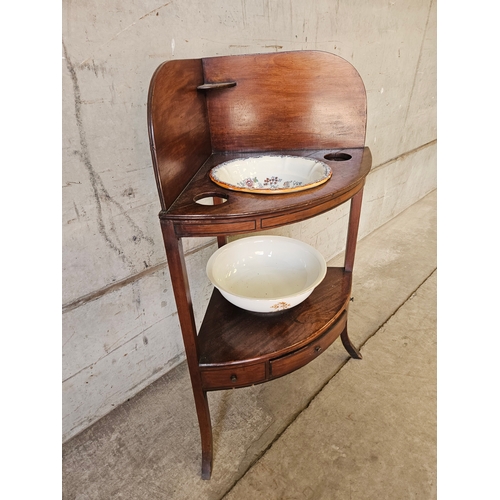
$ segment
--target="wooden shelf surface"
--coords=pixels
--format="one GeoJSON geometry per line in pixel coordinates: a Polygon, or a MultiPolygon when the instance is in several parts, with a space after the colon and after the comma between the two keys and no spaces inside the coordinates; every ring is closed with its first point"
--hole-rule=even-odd
{"type": "Polygon", "coordinates": [[[208,225],[213,222],[255,218],[267,214],[286,214],[303,212],[305,208],[317,206],[335,199],[355,188],[363,182],[371,167],[371,154],[368,147],[337,150],[293,150],[255,153],[249,152],[215,153],[209,157],[168,210],[160,212],[160,219],[167,219],[177,221],[183,220],[187,224],[204,222],[208,225]],[[325,183],[312,189],[286,194],[255,194],[230,190],[220,187],[209,179],[209,171],[220,163],[238,158],[256,157],[271,154],[277,154],[308,157],[322,161],[332,168],[332,177],[325,183]],[[228,201],[215,205],[203,205],[196,202],[201,196],[223,196],[228,201]],[[324,157],[338,150],[353,157],[346,161],[328,160],[324,157]]]}
{"type": "Polygon", "coordinates": [[[342,268],[327,268],[327,274],[322,282],[304,302],[289,310],[268,314],[262,314],[249,312],[235,306],[226,300],[216,288],[214,290],[198,335],[200,368],[219,367],[228,367],[236,365],[249,364],[282,356],[309,344],[330,328],[343,311],[347,308],[351,291],[351,274],[342,268]]]}

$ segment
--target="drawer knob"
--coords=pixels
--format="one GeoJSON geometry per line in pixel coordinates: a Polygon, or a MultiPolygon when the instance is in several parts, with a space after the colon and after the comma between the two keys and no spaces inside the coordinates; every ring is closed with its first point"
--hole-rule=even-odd
{"type": "Polygon", "coordinates": [[[319,346],[317,346],[314,348],[315,352],[320,352],[321,350],[321,346],[317,345],[319,346]]]}
{"type": "Polygon", "coordinates": [[[232,374],[230,378],[232,382],[236,382],[237,380],[237,375],[233,374],[232,374]]]}

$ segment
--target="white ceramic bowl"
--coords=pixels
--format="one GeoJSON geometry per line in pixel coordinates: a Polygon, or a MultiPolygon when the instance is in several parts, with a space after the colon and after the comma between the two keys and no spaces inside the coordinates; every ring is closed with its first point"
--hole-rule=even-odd
{"type": "Polygon", "coordinates": [[[279,236],[251,236],[231,242],[218,249],[209,259],[206,270],[210,280],[226,299],[235,305],[249,311],[264,313],[269,313],[291,308],[304,301],[325,277],[327,268],[325,259],[317,250],[307,244],[295,239],[279,236]]]}
{"type": "Polygon", "coordinates": [[[284,155],[266,155],[266,156],[243,158],[230,160],[212,168],[209,174],[211,180],[222,187],[230,190],[264,194],[282,194],[309,189],[320,185],[328,181],[332,174],[331,168],[323,162],[312,158],[284,155]]]}

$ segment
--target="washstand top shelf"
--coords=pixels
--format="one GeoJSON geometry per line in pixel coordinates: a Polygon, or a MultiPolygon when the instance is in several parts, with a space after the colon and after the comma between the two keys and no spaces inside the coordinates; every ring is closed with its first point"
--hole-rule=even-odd
{"type": "Polygon", "coordinates": [[[335,207],[353,196],[362,186],[371,166],[371,155],[368,148],[352,148],[339,150],[296,150],[273,152],[241,152],[212,154],[202,166],[179,196],[167,210],[159,212],[160,219],[175,221],[177,234],[182,235],[198,234],[202,232],[206,234],[218,234],[222,226],[226,234],[268,229],[288,223],[303,220],[335,207]],[[331,167],[333,176],[325,183],[307,190],[284,194],[256,194],[226,189],[215,184],[209,177],[210,170],[219,164],[232,159],[263,156],[268,154],[300,156],[323,161],[331,167]]]}
{"type": "Polygon", "coordinates": [[[177,237],[242,233],[271,228],[312,217],[343,203],[361,189],[371,166],[370,150],[364,146],[366,123],[366,93],[361,77],[350,63],[336,55],[319,51],[300,51],[168,61],[159,66],[152,78],[148,100],[148,122],[154,169],[161,202],[160,219],[162,223],[173,223],[177,237]],[[332,168],[332,177],[323,184],[307,190],[285,194],[267,195],[234,191],[218,186],[209,177],[209,171],[218,164],[233,159],[264,155],[282,155],[301,156],[320,160],[332,168]],[[213,199],[214,205],[204,204],[204,199],[213,199]]]}

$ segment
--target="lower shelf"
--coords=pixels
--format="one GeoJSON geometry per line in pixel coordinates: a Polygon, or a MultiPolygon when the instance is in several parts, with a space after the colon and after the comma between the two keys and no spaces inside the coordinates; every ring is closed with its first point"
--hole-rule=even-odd
{"type": "Polygon", "coordinates": [[[215,288],[198,336],[199,362],[203,387],[207,390],[212,390],[251,385],[282,376],[306,364],[326,349],[342,332],[347,320],[347,311],[351,290],[351,273],[345,272],[344,268],[328,268],[325,279],[304,302],[289,310],[271,314],[260,314],[248,312],[230,304],[215,288]]]}

